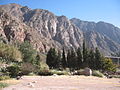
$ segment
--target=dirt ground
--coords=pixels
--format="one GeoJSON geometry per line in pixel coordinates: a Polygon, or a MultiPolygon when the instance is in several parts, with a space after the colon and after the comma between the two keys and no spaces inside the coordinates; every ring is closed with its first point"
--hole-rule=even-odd
{"type": "Polygon", "coordinates": [[[109,79],[105,78],[101,78],[90,76],[23,76],[21,80],[18,80],[21,82],[15,85],[12,85],[8,87],[3,89],[4,90],[120,90],[120,79],[114,79],[116,78],[109,79]]]}

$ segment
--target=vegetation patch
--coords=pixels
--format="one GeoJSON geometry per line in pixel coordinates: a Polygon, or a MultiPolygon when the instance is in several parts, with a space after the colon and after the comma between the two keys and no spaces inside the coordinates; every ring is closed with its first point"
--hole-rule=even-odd
{"type": "Polygon", "coordinates": [[[8,76],[0,76],[0,81],[10,79],[10,77],[8,76]]]}
{"type": "Polygon", "coordinates": [[[68,75],[70,74],[66,71],[53,70],[49,71],[53,74],[60,75],[68,75]]]}
{"type": "Polygon", "coordinates": [[[1,83],[0,81],[0,88],[4,88],[9,86],[9,84],[5,83],[1,83]]]}
{"type": "Polygon", "coordinates": [[[95,76],[100,77],[104,77],[104,76],[101,72],[97,70],[93,70],[93,71],[92,75],[95,76]]]}

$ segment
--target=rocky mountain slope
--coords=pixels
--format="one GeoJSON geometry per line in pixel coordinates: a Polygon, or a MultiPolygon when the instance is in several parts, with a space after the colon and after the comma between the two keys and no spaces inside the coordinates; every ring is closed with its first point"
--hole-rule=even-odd
{"type": "Polygon", "coordinates": [[[16,4],[10,4],[6,5],[1,5],[0,8],[0,40],[5,42],[8,43],[14,44],[17,42],[23,42],[26,40],[30,41],[33,46],[39,51],[42,52],[47,52],[51,46],[59,49],[63,49],[61,48],[64,47],[67,49],[71,47],[77,48],[78,46],[82,47],[83,40],[85,39],[89,47],[94,49],[94,48],[98,47],[104,54],[109,55],[110,53],[117,52],[119,49],[120,51],[120,29],[110,24],[102,22],[95,23],[93,22],[87,22],[76,19],[75,18],[70,20],[67,17],[63,16],[57,16],[50,12],[46,10],[40,9],[35,9],[33,10],[27,7],[28,6],[23,6],[16,4]]]}

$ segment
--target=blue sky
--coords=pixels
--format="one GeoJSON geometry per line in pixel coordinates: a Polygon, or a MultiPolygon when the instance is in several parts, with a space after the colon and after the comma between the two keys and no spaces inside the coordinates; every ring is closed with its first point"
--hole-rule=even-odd
{"type": "Polygon", "coordinates": [[[52,12],[56,15],[61,16],[59,15],[64,15],[68,17],[68,18],[72,18],[74,17],[78,18],[82,20],[89,21],[95,21],[93,22],[103,21],[111,23],[119,27],[120,27],[120,0],[0,0],[0,5],[12,3],[16,3],[24,6],[27,6],[33,9],[38,8],[42,9],[46,9],[52,12]]]}

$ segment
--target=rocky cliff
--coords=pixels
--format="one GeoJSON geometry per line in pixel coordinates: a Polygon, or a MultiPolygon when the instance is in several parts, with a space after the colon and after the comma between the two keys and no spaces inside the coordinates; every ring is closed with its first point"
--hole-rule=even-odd
{"type": "Polygon", "coordinates": [[[78,19],[74,19],[76,18],[69,20],[67,17],[63,16],[57,16],[47,10],[39,9],[35,9],[33,10],[27,7],[28,6],[23,6],[16,4],[10,4],[6,5],[1,5],[0,8],[0,40],[6,43],[9,43],[14,44],[17,42],[23,42],[26,40],[30,41],[33,46],[39,51],[42,52],[46,52],[48,51],[50,47],[54,47],[58,49],[62,49],[64,47],[67,49],[71,47],[77,48],[78,47],[82,47],[83,40],[85,39],[89,47],[94,49],[94,48],[98,47],[101,51],[102,52],[107,55],[111,53],[116,52],[119,50],[120,50],[120,29],[110,24],[102,22],[95,23],[93,22],[82,21],[78,19]]]}

